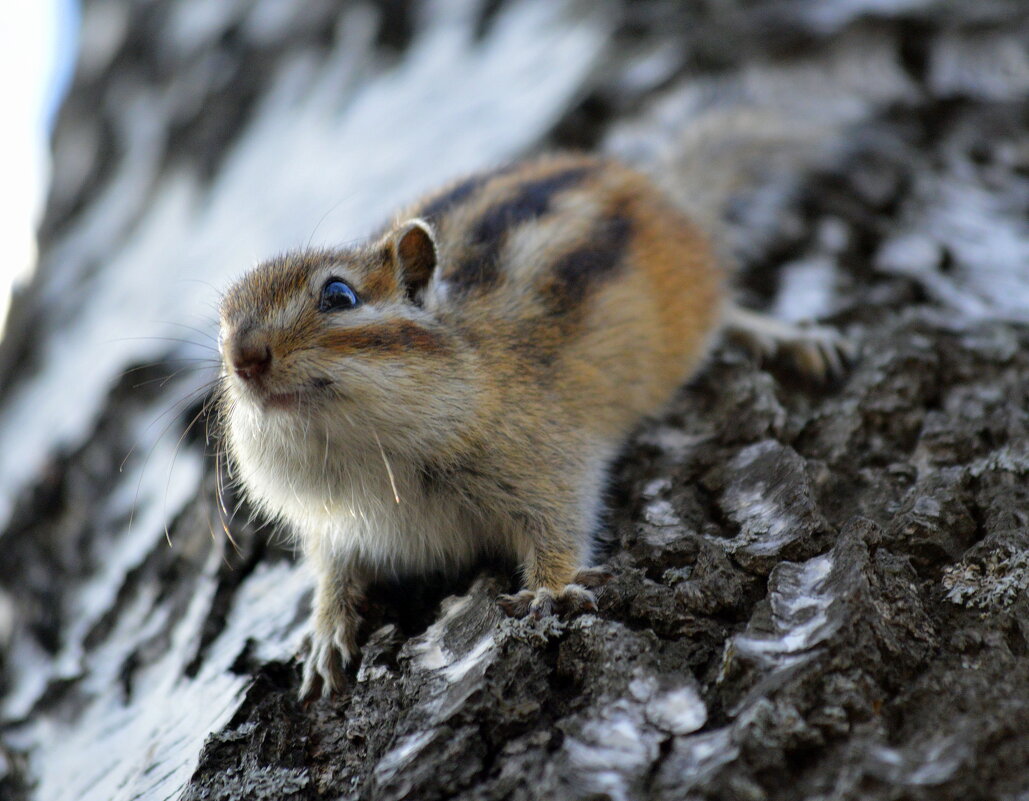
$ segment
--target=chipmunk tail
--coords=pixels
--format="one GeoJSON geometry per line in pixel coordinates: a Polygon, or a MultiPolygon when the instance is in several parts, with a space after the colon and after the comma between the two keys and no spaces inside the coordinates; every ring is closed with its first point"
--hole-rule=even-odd
{"type": "Polygon", "coordinates": [[[730,75],[689,78],[666,90],[636,117],[612,128],[603,149],[649,175],[699,225],[713,237],[718,248],[737,259],[762,250],[784,222],[783,214],[795,199],[806,175],[839,163],[853,150],[867,145],[869,133],[864,123],[875,111],[910,96],[917,90],[897,60],[893,44],[855,35],[840,42],[830,57],[756,66],[730,75]]]}

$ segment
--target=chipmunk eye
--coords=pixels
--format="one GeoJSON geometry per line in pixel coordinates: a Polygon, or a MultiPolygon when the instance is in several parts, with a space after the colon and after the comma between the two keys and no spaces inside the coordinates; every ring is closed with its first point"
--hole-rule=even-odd
{"type": "Polygon", "coordinates": [[[336,278],[330,278],[323,287],[318,309],[322,312],[326,312],[350,309],[358,306],[360,302],[354,290],[343,280],[336,278]]]}

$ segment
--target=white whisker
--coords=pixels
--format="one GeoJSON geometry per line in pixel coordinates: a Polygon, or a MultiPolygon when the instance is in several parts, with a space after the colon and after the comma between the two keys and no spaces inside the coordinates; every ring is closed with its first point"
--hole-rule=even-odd
{"type": "Polygon", "coordinates": [[[398,493],[394,475],[384,450],[377,432],[373,431],[373,435],[378,446],[391,486],[396,504],[400,505],[401,501],[398,493]]]}

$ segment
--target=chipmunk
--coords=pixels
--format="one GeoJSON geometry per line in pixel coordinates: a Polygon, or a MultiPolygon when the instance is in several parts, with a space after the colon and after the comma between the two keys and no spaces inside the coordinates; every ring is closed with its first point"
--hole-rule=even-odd
{"type": "Polygon", "coordinates": [[[220,309],[223,390],[220,405],[228,451],[247,496],[264,512],[289,524],[318,577],[301,696],[329,695],[341,688],[345,668],[357,651],[358,609],[368,583],[379,578],[461,567],[484,553],[512,557],[520,563],[526,589],[498,600],[510,616],[596,609],[593,589],[604,577],[594,566],[593,541],[609,466],[641,419],[660,411],[701,364],[716,334],[725,326],[762,347],[795,346],[815,373],[838,370],[842,353],[831,340],[810,339],[728,302],[727,277],[707,237],[645,176],[610,159],[568,154],[543,157],[465,178],[405,208],[382,234],[355,248],[292,252],[259,265],[228,290],[220,309]]]}

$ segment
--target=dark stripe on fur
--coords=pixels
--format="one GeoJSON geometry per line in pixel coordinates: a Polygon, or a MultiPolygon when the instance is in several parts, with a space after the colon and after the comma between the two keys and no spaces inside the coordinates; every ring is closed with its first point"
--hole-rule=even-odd
{"type": "Polygon", "coordinates": [[[457,288],[466,289],[476,286],[488,286],[495,283],[500,273],[499,254],[508,231],[517,226],[546,214],[555,195],[579,183],[592,169],[588,166],[577,166],[519,185],[514,195],[505,201],[489,208],[474,225],[469,235],[470,256],[460,263],[449,278],[457,288]]]}
{"type": "Polygon", "coordinates": [[[579,305],[588,292],[591,285],[614,274],[624,262],[626,248],[632,236],[632,221],[624,213],[618,212],[603,219],[585,245],[562,256],[553,266],[550,280],[543,293],[544,301],[549,311],[554,314],[566,314],[579,305]]]}
{"type": "Polygon", "coordinates": [[[430,201],[422,208],[417,215],[431,222],[435,222],[453,208],[467,200],[493,176],[492,173],[472,176],[459,182],[450,189],[430,201]]]}
{"type": "Polygon", "coordinates": [[[442,353],[448,349],[446,341],[436,333],[412,322],[402,322],[333,331],[322,336],[319,344],[338,353],[358,352],[372,354],[390,354],[413,351],[442,353]]]}

